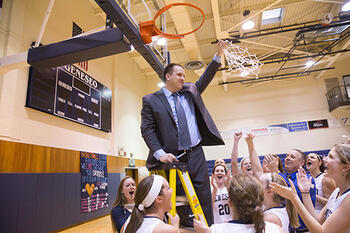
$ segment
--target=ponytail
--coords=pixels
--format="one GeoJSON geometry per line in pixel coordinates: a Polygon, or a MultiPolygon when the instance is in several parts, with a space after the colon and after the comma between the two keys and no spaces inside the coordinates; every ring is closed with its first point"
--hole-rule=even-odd
{"type": "Polygon", "coordinates": [[[286,202],[286,210],[289,218],[290,226],[295,229],[299,227],[300,225],[298,217],[298,214],[296,209],[290,200],[287,199],[286,202]]]}
{"type": "Polygon", "coordinates": [[[258,233],[265,233],[264,211],[263,213],[262,203],[264,199],[264,195],[262,186],[258,180],[255,177],[247,175],[236,175],[232,177],[229,188],[229,198],[231,202],[234,206],[236,210],[238,215],[238,219],[245,223],[254,224],[255,232],[258,233]]]}
{"type": "Polygon", "coordinates": [[[135,233],[141,226],[143,222],[143,218],[146,212],[149,212],[155,208],[158,208],[154,204],[154,200],[158,195],[162,195],[163,182],[164,178],[160,176],[155,175],[151,175],[143,179],[139,184],[137,190],[135,194],[135,205],[133,209],[128,223],[124,232],[127,233],[135,233]]]}
{"type": "MultiPolygon", "coordinates": [[[[290,226],[294,227],[292,228],[297,228],[300,226],[299,222],[298,215],[297,211],[291,201],[283,197],[276,193],[274,193],[273,199],[274,201],[279,203],[283,206],[285,202],[286,208],[286,210],[289,218],[290,226]]],[[[280,185],[287,187],[287,183],[286,182],[279,174],[275,173],[270,173],[271,175],[271,180],[268,180],[267,187],[265,188],[269,188],[269,184],[270,182],[274,182],[280,185]]]]}
{"type": "Polygon", "coordinates": [[[126,228],[124,232],[127,233],[136,233],[136,232],[141,226],[143,222],[144,211],[140,211],[138,207],[138,206],[135,205],[132,211],[132,214],[131,214],[129,223],[126,228]]]}
{"type": "Polygon", "coordinates": [[[252,219],[254,224],[255,232],[258,233],[264,233],[265,231],[264,213],[264,212],[261,206],[256,206],[252,211],[252,219]]]}

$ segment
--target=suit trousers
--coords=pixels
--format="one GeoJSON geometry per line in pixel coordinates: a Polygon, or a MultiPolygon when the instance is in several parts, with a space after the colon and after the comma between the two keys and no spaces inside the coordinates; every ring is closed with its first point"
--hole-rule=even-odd
{"type": "MultiPolygon", "coordinates": [[[[186,162],[188,165],[188,172],[190,176],[193,185],[196,193],[198,197],[203,211],[209,226],[213,224],[213,216],[211,194],[209,175],[207,165],[202,147],[200,146],[193,151],[178,159],[181,162],[186,162]]],[[[192,212],[189,205],[182,207],[178,207],[177,210],[180,220],[181,225],[188,226],[192,226],[193,224],[192,220],[189,216],[192,212]]],[[[181,182],[177,176],[177,184],[176,191],[178,195],[184,195],[184,191],[182,187],[181,182]]]]}

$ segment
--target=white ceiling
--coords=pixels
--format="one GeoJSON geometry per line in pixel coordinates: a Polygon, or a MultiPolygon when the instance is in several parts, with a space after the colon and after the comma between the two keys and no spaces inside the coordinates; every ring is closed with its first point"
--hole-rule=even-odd
{"type": "MultiPolygon", "coordinates": [[[[170,53],[171,62],[179,63],[183,65],[188,62],[194,60],[200,60],[207,64],[210,62],[216,50],[216,45],[212,43],[218,39],[222,39],[229,38],[229,32],[235,31],[235,35],[242,35],[245,31],[242,30],[241,25],[245,20],[250,19],[255,22],[255,26],[251,31],[255,31],[294,24],[298,24],[322,19],[327,13],[331,13],[335,16],[337,16],[344,1],[336,0],[263,0],[187,0],[172,1],[172,0],[146,0],[146,4],[150,8],[152,16],[156,13],[155,1],[161,6],[177,2],[182,2],[194,4],[202,9],[205,15],[205,21],[202,27],[193,34],[181,39],[168,39],[168,49],[170,53]],[[261,18],[263,10],[274,9],[280,7],[284,7],[284,12],[281,22],[263,25],[261,25],[261,18]],[[250,10],[249,16],[243,16],[244,10],[250,10]]],[[[284,55],[292,45],[298,30],[286,32],[252,38],[241,40],[238,46],[247,48],[250,54],[255,54],[261,59],[276,57],[284,55]]],[[[166,12],[166,24],[167,32],[172,33],[184,33],[197,27],[200,23],[202,19],[201,14],[195,9],[188,7],[177,6],[172,8],[166,12]]],[[[141,0],[131,1],[131,11],[138,22],[149,20],[149,15],[141,0]]],[[[128,54],[134,60],[147,77],[153,78],[158,76],[138,53],[135,51],[128,54]]],[[[292,55],[309,55],[316,54],[328,44],[323,43],[299,47],[293,51],[292,55]]],[[[288,61],[285,65],[288,69],[280,71],[280,73],[288,73],[301,71],[305,70],[304,65],[307,59],[288,61]],[[297,66],[300,68],[291,68],[297,66]]],[[[327,56],[320,61],[313,69],[319,69],[333,64],[334,60],[347,56],[347,52],[337,55],[327,56]]],[[[232,72],[220,71],[216,77],[216,82],[224,80],[241,80],[240,72],[232,72]]],[[[265,64],[260,71],[259,77],[273,75],[280,67],[282,63],[274,63],[272,64],[265,64]]],[[[93,0],[88,0],[94,8],[95,14],[99,14],[104,17],[104,12],[100,10],[93,0]]],[[[333,51],[347,48],[350,43],[347,38],[341,44],[332,50],[333,51]]],[[[124,3],[127,7],[127,1],[118,0],[119,3],[124,3]]],[[[313,76],[320,76],[320,72],[314,72],[313,76]]],[[[245,77],[246,78],[252,78],[256,76],[245,77]]]]}

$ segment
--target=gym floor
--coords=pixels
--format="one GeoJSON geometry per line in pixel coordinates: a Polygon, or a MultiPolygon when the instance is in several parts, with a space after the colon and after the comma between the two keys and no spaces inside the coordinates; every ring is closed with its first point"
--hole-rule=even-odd
{"type": "MultiPolygon", "coordinates": [[[[110,216],[108,214],[107,216],[101,217],[97,219],[78,225],[64,230],[58,232],[62,233],[110,233],[112,232],[110,216]]],[[[196,232],[186,229],[181,229],[179,230],[183,233],[189,233],[196,232]]]]}

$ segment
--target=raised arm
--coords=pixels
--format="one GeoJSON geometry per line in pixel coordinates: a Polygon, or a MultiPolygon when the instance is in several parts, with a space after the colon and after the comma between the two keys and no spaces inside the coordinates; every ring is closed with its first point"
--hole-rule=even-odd
{"type": "Polygon", "coordinates": [[[202,94],[207,87],[210,83],[214,77],[218,69],[221,65],[220,60],[225,48],[227,44],[227,43],[221,40],[217,43],[217,50],[216,55],[212,61],[211,61],[207,67],[204,72],[199,79],[195,84],[200,94],[202,94]]]}
{"type": "Polygon", "coordinates": [[[330,216],[327,219],[322,225],[311,215],[298,197],[293,183],[290,179],[289,181],[291,188],[279,185],[275,183],[271,183],[270,185],[275,192],[284,197],[290,199],[296,208],[299,214],[304,222],[311,233],[333,233],[346,232],[346,230],[350,228],[350,221],[347,219],[350,214],[350,196],[347,196],[336,211],[330,216]]]}
{"type": "Polygon", "coordinates": [[[242,132],[240,131],[238,131],[234,133],[234,139],[233,146],[231,154],[231,159],[232,175],[236,175],[239,174],[238,161],[238,148],[239,140],[240,140],[242,136],[242,132]]]}
{"type": "Polygon", "coordinates": [[[256,178],[260,179],[260,178],[263,174],[263,169],[260,162],[259,157],[255,149],[254,142],[253,143],[254,136],[252,133],[248,133],[245,139],[247,143],[249,152],[250,160],[253,172],[256,177],[256,178]]]}

